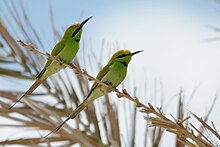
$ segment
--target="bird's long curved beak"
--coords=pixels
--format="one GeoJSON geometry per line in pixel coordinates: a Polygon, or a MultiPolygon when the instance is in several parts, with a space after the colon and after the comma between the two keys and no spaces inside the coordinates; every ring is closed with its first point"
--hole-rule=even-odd
{"type": "Polygon", "coordinates": [[[73,38],[80,30],[81,30],[88,20],[92,18],[94,16],[91,16],[85,20],[80,24],[79,29],[78,27],[72,35],[73,38]]]}
{"type": "Polygon", "coordinates": [[[85,20],[80,24],[80,28],[81,28],[85,25],[83,24],[87,24],[85,23],[93,17],[94,16],[91,16],[85,20]]]}
{"type": "Polygon", "coordinates": [[[143,52],[143,50],[138,51],[134,52],[131,54],[132,56],[138,53],[143,52]]]}

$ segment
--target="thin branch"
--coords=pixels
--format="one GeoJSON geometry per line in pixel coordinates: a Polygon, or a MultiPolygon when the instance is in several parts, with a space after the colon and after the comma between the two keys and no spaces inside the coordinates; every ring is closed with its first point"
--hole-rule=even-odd
{"type": "Polygon", "coordinates": [[[34,52],[38,54],[40,54],[47,57],[47,58],[51,60],[55,60],[56,62],[61,64],[66,67],[69,67],[70,69],[74,69],[76,74],[79,74],[84,76],[88,78],[88,80],[93,81],[101,85],[110,91],[112,91],[116,92],[118,97],[120,98],[123,97],[129,100],[130,100],[135,103],[137,107],[149,108],[147,106],[140,102],[138,98],[134,98],[125,90],[127,89],[123,89],[122,92],[115,88],[109,84],[107,84],[95,78],[89,74],[87,72],[85,69],[81,69],[77,66],[72,63],[68,64],[61,61],[59,58],[55,57],[48,53],[44,53],[40,51],[31,44],[27,44],[22,41],[23,40],[18,40],[18,41],[20,44],[22,46],[29,50],[29,51],[34,52]]]}
{"type": "MultiPolygon", "coordinates": [[[[186,139],[182,139],[178,141],[182,143],[189,146],[214,146],[205,136],[201,136],[205,139],[200,138],[200,137],[195,135],[192,129],[187,128],[189,127],[184,127],[183,123],[190,118],[189,116],[182,120],[177,120],[176,122],[171,120],[164,115],[161,109],[162,108],[155,108],[149,103],[148,102],[148,106],[140,102],[138,98],[134,98],[124,89],[120,91],[109,84],[106,84],[87,73],[86,69],[81,69],[77,66],[72,63],[68,64],[62,62],[59,58],[55,57],[48,53],[45,53],[41,52],[31,44],[27,44],[20,40],[18,42],[27,49],[32,52],[34,52],[42,55],[47,57],[48,59],[53,60],[54,60],[64,66],[74,70],[76,74],[79,74],[83,76],[87,77],[88,80],[93,81],[101,85],[105,88],[110,91],[116,92],[116,95],[120,98],[125,98],[135,103],[137,107],[142,108],[140,112],[142,112],[148,114],[153,114],[157,117],[147,116],[146,119],[151,122],[151,126],[157,126],[161,128],[167,129],[167,131],[173,133],[177,135],[181,135],[184,138],[190,138],[195,142],[190,142],[186,139]]],[[[209,129],[212,133],[218,137],[219,134],[211,129],[209,127],[207,124],[200,121],[202,125],[203,125],[209,129]]],[[[199,120],[195,114],[192,115],[195,117],[199,120]]]]}

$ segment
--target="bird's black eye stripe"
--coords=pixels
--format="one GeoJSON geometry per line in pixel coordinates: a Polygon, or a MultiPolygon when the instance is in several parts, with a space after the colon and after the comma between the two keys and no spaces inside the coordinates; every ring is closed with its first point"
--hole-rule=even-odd
{"type": "Polygon", "coordinates": [[[131,54],[123,54],[116,57],[117,58],[122,58],[127,56],[131,54]]]}
{"type": "Polygon", "coordinates": [[[75,41],[79,43],[80,39],[75,39],[75,41]]]}
{"type": "Polygon", "coordinates": [[[80,31],[81,27],[80,27],[76,29],[72,35],[73,38],[79,31],[80,31]]]}

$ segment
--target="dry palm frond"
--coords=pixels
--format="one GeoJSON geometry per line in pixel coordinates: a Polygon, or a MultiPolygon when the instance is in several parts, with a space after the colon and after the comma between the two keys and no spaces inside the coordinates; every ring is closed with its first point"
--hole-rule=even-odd
{"type": "MultiPolygon", "coordinates": [[[[191,117],[189,116],[184,119],[183,118],[183,109],[182,94],[182,90],[179,95],[180,99],[179,104],[178,120],[175,122],[171,120],[165,116],[160,108],[155,109],[149,102],[148,106],[147,106],[140,102],[138,98],[133,98],[124,88],[122,92],[121,93],[118,89],[104,83],[96,79],[87,73],[86,70],[82,70],[78,67],[72,64],[67,64],[63,63],[63,65],[75,70],[76,73],[86,77],[89,79],[87,80],[92,80],[98,83],[107,89],[116,92],[118,97],[121,98],[125,98],[135,103],[137,108],[142,108],[141,112],[148,114],[152,114],[156,116],[156,117],[151,116],[147,116],[146,119],[152,123],[151,126],[155,126],[156,127],[165,129],[169,132],[173,133],[177,135],[177,146],[187,145],[190,146],[215,146],[218,144],[213,142],[204,134],[203,135],[203,131],[199,131],[193,124],[190,124],[192,128],[190,128],[187,126],[185,127],[183,123],[191,117]],[[197,136],[194,132],[198,132],[197,136]]],[[[205,128],[216,137],[220,139],[219,137],[220,135],[213,129],[204,121],[194,114],[192,113],[193,115],[202,125],[205,128]]],[[[62,62],[53,57],[49,54],[47,53],[45,54],[40,52],[30,44],[28,45],[21,41],[19,41],[22,45],[29,49],[31,48],[31,51],[44,55],[51,59],[56,60],[62,64],[62,62]]],[[[153,140],[154,144],[154,145],[158,146],[160,142],[154,142],[154,140],[159,141],[161,136],[158,136],[159,138],[153,140]]],[[[157,134],[161,134],[163,133],[159,133],[157,134]]]]}
{"type": "MultiPolygon", "coordinates": [[[[13,110],[9,111],[7,110],[10,104],[18,98],[25,91],[17,91],[18,87],[13,90],[0,90],[0,112],[1,116],[15,122],[21,125],[12,125],[2,122],[0,128],[22,128],[26,129],[30,128],[34,128],[37,130],[30,130],[26,132],[37,131],[41,134],[39,137],[33,136],[27,136],[28,138],[23,139],[19,138],[10,140],[0,141],[0,145],[12,144],[31,145],[39,146],[46,143],[53,144],[57,142],[63,142],[64,145],[72,145],[78,143],[84,146],[103,146],[103,139],[100,134],[100,127],[96,114],[94,104],[91,104],[84,113],[83,117],[79,117],[74,120],[74,126],[65,125],[65,130],[60,130],[56,137],[47,138],[47,142],[40,142],[41,139],[46,130],[52,130],[60,121],[61,123],[63,117],[67,117],[70,112],[80,104],[81,100],[80,98],[85,96],[88,90],[88,81],[79,74],[75,76],[75,73],[71,73],[63,71],[48,79],[41,87],[41,91],[33,94],[28,98],[26,98],[19,103],[13,110]],[[92,112],[94,117],[89,117],[92,112]],[[95,129],[91,128],[94,124],[95,129]],[[79,85],[77,89],[74,86],[79,85]],[[11,115],[15,113],[18,115],[11,115]]],[[[0,75],[6,79],[15,79],[20,82],[19,84],[23,83],[23,81],[33,81],[41,68],[45,60],[40,54],[34,54],[27,50],[22,48],[18,45],[14,34],[19,34],[18,32],[9,30],[5,24],[11,22],[3,22],[3,20],[10,20],[6,18],[11,16],[13,21],[16,23],[26,41],[34,44],[38,44],[42,49],[44,46],[32,25],[30,20],[26,14],[24,7],[22,13],[19,17],[18,14],[17,9],[11,1],[13,9],[6,1],[5,3],[11,15],[3,16],[7,19],[0,18],[0,75]],[[26,27],[22,26],[25,22],[26,27]],[[20,17],[26,18],[24,20],[20,17]]],[[[59,39],[61,33],[58,32],[54,23],[53,24],[53,28],[54,36],[59,39]]],[[[79,68],[82,64],[75,58],[74,63],[79,68]]],[[[120,144],[120,139],[113,137],[113,141],[118,144],[120,144]]],[[[106,134],[111,137],[111,126],[110,129],[106,129],[106,134]]],[[[51,10],[51,20],[53,15],[51,10]]],[[[105,123],[109,123],[108,118],[105,123]]],[[[15,82],[13,85],[18,86],[15,82]]],[[[2,136],[2,130],[0,136],[2,136]]]]}
{"type": "MultiPolygon", "coordinates": [[[[41,92],[36,92],[29,97],[22,100],[13,110],[8,111],[10,104],[18,98],[25,91],[9,90],[0,90],[0,115],[17,123],[15,124],[1,123],[0,128],[22,128],[26,130],[39,133],[38,137],[29,135],[27,138],[18,137],[15,139],[7,139],[0,141],[0,145],[14,145],[16,144],[32,146],[52,146],[58,142],[65,146],[70,146],[74,144],[79,144],[82,146],[126,146],[135,146],[136,128],[136,120],[137,108],[141,109],[141,112],[147,115],[146,118],[151,125],[158,127],[153,130],[151,139],[153,146],[158,146],[161,140],[164,129],[177,135],[178,143],[189,146],[212,146],[219,145],[208,136],[201,131],[194,125],[190,123],[191,129],[184,124],[190,117],[183,118],[183,106],[179,110],[180,115],[177,121],[173,121],[164,115],[161,108],[154,108],[150,103],[146,105],[140,102],[138,98],[134,98],[125,89],[121,91],[97,80],[86,71],[81,69],[82,62],[76,58],[73,64],[63,64],[73,70],[74,72],[61,71],[47,80],[41,87],[41,92]],[[93,103],[77,117],[68,124],[65,125],[57,132],[42,142],[42,138],[45,134],[52,130],[68,116],[79,104],[81,100],[81,97],[85,97],[89,87],[88,80],[92,80],[115,92],[119,98],[124,98],[135,104],[136,108],[129,105],[129,117],[124,120],[118,116],[118,109],[111,100],[108,95],[102,100],[100,105],[93,103]],[[124,139],[121,134],[120,123],[128,124],[127,128],[132,128],[132,134],[124,139]],[[130,121],[131,125],[127,123],[130,121]]],[[[22,7],[22,16],[19,15],[15,6],[12,1],[12,8],[5,2],[13,21],[16,23],[22,34],[19,38],[30,43],[29,45],[20,40],[19,43],[27,49],[19,47],[13,34],[18,34],[18,32],[7,29],[6,23],[10,25],[10,22],[2,22],[7,19],[8,15],[4,19],[0,17],[0,49],[0,75],[6,79],[15,79],[20,81],[20,84],[25,80],[33,82],[34,78],[42,67],[44,59],[42,55],[61,63],[60,60],[55,58],[47,53],[40,52],[37,47],[44,48],[44,45],[40,39],[40,37],[32,26],[31,22],[26,13],[24,7],[22,7]],[[37,45],[36,48],[32,44],[37,45]],[[21,20],[21,17],[26,18],[21,20]],[[23,24],[27,25],[25,28],[23,24]]],[[[209,125],[199,117],[192,113],[193,116],[200,122],[204,129],[214,136],[216,140],[220,139],[217,130],[209,125]]],[[[50,14],[53,28],[54,40],[60,39],[60,34],[54,22],[52,8],[50,14]]],[[[150,132],[146,130],[146,135],[150,132]]],[[[181,107],[182,102],[178,103],[181,107]]],[[[20,85],[16,83],[14,85],[20,85]]]]}

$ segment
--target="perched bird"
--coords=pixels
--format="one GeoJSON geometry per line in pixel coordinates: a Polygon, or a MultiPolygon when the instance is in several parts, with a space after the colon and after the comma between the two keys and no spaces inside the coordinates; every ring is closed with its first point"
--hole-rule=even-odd
{"type": "MultiPolygon", "coordinates": [[[[96,78],[97,79],[102,82],[110,85],[114,87],[115,88],[123,81],[126,76],[127,72],[127,68],[132,56],[143,51],[137,51],[132,53],[128,50],[119,50],[113,55],[107,64],[99,73],[96,78]]],[[[107,94],[111,91],[105,87],[104,87],[96,82],[94,82],[85,100],[71,113],[67,119],[52,131],[47,135],[46,134],[45,138],[52,133],[59,130],[69,119],[73,119],[89,104],[96,99],[107,94]]]]}
{"type": "MultiPolygon", "coordinates": [[[[60,41],[56,44],[51,53],[51,55],[57,58],[63,62],[68,64],[72,62],[73,59],[77,53],[79,49],[79,43],[81,38],[82,30],[83,27],[88,20],[92,18],[92,16],[88,18],[81,23],[76,22],[68,28],[67,29],[64,34],[64,35],[60,41]]],[[[66,67],[54,60],[49,59],[42,70],[37,76],[35,81],[29,89],[12,105],[11,105],[9,109],[10,109],[18,102],[24,97],[27,95],[29,95],[43,82],[50,76],[64,68],[66,67]]]]}

